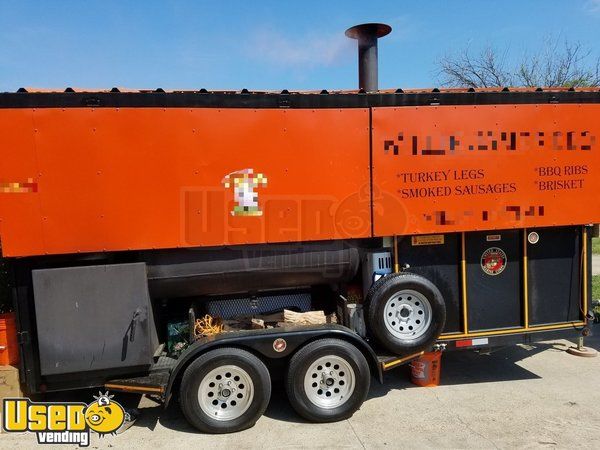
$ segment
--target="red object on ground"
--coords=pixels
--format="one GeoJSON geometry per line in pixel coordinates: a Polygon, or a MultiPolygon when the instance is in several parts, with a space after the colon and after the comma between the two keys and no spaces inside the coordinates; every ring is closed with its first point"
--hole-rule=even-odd
{"type": "Polygon", "coordinates": [[[411,373],[411,382],[417,386],[430,387],[438,386],[440,381],[441,361],[441,352],[431,352],[424,354],[419,358],[410,363],[411,373]]]}
{"type": "Polygon", "coordinates": [[[19,350],[17,338],[16,322],[14,313],[7,313],[5,314],[0,314],[0,365],[15,365],[19,363],[19,350]]]}

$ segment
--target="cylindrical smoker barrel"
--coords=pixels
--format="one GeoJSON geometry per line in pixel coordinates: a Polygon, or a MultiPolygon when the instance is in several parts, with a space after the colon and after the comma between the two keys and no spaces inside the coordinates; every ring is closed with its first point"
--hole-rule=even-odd
{"type": "Polygon", "coordinates": [[[148,277],[150,292],[154,298],[170,298],[206,295],[227,294],[336,283],[351,280],[358,270],[360,256],[358,248],[347,241],[327,241],[291,244],[248,245],[223,248],[208,248],[162,251],[147,253],[142,259],[148,264],[148,277]]]}

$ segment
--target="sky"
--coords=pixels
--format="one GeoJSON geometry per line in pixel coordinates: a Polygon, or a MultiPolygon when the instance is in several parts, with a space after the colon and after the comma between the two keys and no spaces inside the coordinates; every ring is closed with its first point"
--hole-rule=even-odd
{"type": "Polygon", "coordinates": [[[600,57],[600,0],[492,0],[300,1],[215,1],[154,0],[52,1],[0,0],[0,92],[26,87],[63,89],[68,86],[83,88],[130,88],[263,90],[354,89],[357,85],[356,42],[344,37],[345,28],[364,22],[383,22],[392,25],[393,32],[379,42],[380,88],[430,87],[440,85],[436,61],[467,47],[474,49],[492,45],[505,53],[509,62],[539,50],[548,39],[567,39],[581,44],[600,57]]]}

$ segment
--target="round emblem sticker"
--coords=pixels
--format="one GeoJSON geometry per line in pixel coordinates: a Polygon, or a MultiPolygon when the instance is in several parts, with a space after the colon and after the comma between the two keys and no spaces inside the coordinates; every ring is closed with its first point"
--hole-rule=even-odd
{"type": "Polygon", "coordinates": [[[278,352],[282,352],[286,349],[287,345],[286,341],[282,338],[277,338],[273,343],[273,347],[274,351],[278,352]]]}
{"type": "Polygon", "coordinates": [[[503,272],[506,267],[507,263],[507,257],[505,252],[501,249],[497,247],[491,247],[484,252],[481,258],[481,265],[482,269],[485,273],[489,275],[494,276],[498,275],[503,272]]]}

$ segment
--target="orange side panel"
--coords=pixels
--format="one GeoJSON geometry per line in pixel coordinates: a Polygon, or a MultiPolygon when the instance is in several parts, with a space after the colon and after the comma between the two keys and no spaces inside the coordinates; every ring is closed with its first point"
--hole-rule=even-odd
{"type": "Polygon", "coordinates": [[[600,121],[600,105],[506,105],[373,108],[373,180],[374,208],[381,213],[373,218],[375,236],[436,233],[459,231],[551,226],[600,222],[600,121]],[[394,199],[395,205],[390,208],[389,199],[394,199]]]}
{"type": "Polygon", "coordinates": [[[289,110],[138,108],[75,108],[71,109],[0,109],[0,233],[5,257],[85,252],[184,247],[368,237],[371,230],[369,203],[369,115],[367,109],[289,110]]]}
{"type": "Polygon", "coordinates": [[[34,149],[34,139],[33,118],[30,110],[18,111],[18,114],[11,115],[9,121],[5,111],[0,110],[0,235],[2,246],[2,252],[5,256],[10,252],[9,248],[26,248],[34,254],[43,253],[44,243],[42,232],[42,212],[38,197],[35,193],[27,193],[27,188],[22,190],[14,183],[26,183],[30,179],[38,178],[39,168],[34,149]]]}

